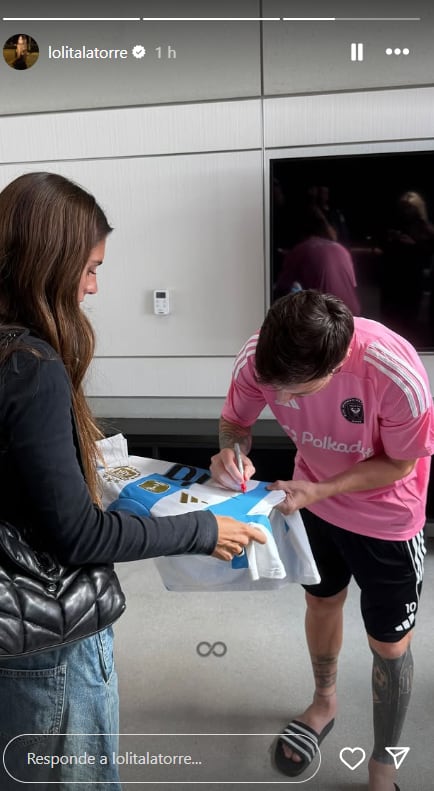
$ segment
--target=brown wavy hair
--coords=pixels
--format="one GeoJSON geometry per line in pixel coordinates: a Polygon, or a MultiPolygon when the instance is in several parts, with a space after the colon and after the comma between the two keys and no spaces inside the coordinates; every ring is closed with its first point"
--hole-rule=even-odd
{"type": "MultiPolygon", "coordinates": [[[[97,455],[95,441],[103,436],[92,415],[83,392],[83,379],[93,357],[95,346],[95,336],[91,324],[79,305],[78,294],[80,279],[92,249],[112,231],[104,213],[93,196],[76,184],[57,174],[44,172],[33,172],[21,176],[9,184],[0,194],[0,326],[2,330],[20,327],[27,328],[51,345],[63,360],[71,382],[72,402],[78,430],[82,460],[86,479],[93,501],[99,502],[96,467],[97,455]]],[[[15,344],[8,344],[8,355],[15,344]]]]}

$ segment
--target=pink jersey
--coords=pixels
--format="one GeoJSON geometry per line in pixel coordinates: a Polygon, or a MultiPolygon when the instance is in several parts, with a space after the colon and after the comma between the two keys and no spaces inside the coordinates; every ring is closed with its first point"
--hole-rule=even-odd
{"type": "Polygon", "coordinates": [[[308,507],[312,512],[335,525],[360,534],[388,540],[407,540],[419,532],[425,521],[425,506],[431,455],[434,451],[434,410],[427,374],[415,350],[407,341],[378,322],[355,317],[355,329],[348,358],[324,389],[312,395],[292,398],[287,404],[277,404],[275,389],[257,384],[255,377],[255,355],[258,333],[249,339],[236,359],[231,383],[222,414],[223,419],[247,427],[252,425],[267,404],[280,424],[297,447],[294,479],[316,482],[329,478],[374,455],[384,454],[396,460],[418,459],[415,467],[410,474],[390,485],[368,490],[342,494],[321,500],[308,507]]]}

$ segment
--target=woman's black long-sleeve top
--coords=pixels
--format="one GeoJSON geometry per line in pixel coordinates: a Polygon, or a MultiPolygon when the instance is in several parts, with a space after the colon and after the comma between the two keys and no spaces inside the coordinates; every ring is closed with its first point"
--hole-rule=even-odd
{"type": "Polygon", "coordinates": [[[211,554],[217,541],[217,523],[213,514],[206,511],[171,517],[147,518],[123,512],[105,512],[92,502],[80,465],[74,437],[71,407],[71,387],[65,367],[52,348],[42,340],[27,334],[20,346],[0,369],[0,518],[16,525],[30,525],[40,544],[56,553],[62,563],[76,565],[98,562],[107,563],[184,553],[211,554]],[[37,356],[24,347],[33,347],[42,356],[37,356]]]}

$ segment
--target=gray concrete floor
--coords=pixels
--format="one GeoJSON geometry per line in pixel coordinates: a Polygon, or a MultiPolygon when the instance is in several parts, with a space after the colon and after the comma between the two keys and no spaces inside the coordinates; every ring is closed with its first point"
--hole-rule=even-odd
{"type": "MultiPolygon", "coordinates": [[[[367,788],[367,761],[372,748],[370,669],[371,661],[359,612],[359,589],[352,583],[345,609],[344,643],[340,661],[339,680],[340,707],[334,728],[322,745],[321,760],[294,782],[275,771],[271,766],[269,748],[275,734],[309,704],[312,693],[310,665],[304,639],[304,594],[296,583],[274,591],[209,593],[178,593],[166,591],[151,560],[117,566],[128,601],[127,611],[115,627],[121,707],[121,739],[119,755],[137,754],[191,755],[196,765],[135,766],[132,755],[125,756],[129,763],[120,767],[124,788],[199,790],[252,789],[306,788],[312,791],[360,791],[367,788]],[[364,749],[367,759],[352,771],[338,757],[344,747],[364,749]],[[224,643],[227,649],[223,656],[200,656],[197,651],[199,642],[224,643]]],[[[411,748],[399,771],[400,791],[431,791],[434,787],[434,770],[432,717],[434,693],[432,603],[434,596],[434,540],[429,538],[423,595],[413,642],[415,673],[413,695],[400,745],[411,748]]],[[[362,754],[346,752],[355,762],[362,754]]],[[[216,644],[215,652],[225,650],[216,644]]]]}

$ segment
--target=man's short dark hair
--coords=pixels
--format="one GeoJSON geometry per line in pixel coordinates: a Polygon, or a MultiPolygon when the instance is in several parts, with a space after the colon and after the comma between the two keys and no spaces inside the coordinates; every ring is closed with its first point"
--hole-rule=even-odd
{"type": "Polygon", "coordinates": [[[344,359],[354,331],[354,321],[351,312],[343,302],[336,297],[313,290],[305,290],[284,296],[273,304],[268,312],[261,329],[256,350],[255,366],[259,382],[283,387],[293,384],[305,383],[329,375],[344,359]]]}

